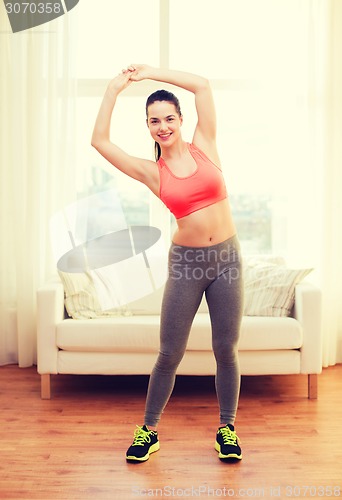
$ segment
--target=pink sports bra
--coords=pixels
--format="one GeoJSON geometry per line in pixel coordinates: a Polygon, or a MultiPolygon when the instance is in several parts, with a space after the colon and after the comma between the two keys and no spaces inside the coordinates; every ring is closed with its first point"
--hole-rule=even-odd
{"type": "Polygon", "coordinates": [[[226,198],[227,192],[222,172],[219,167],[209,160],[207,156],[195,145],[188,143],[189,150],[197,165],[196,171],[187,177],[178,177],[173,174],[166,164],[162,157],[157,162],[159,168],[160,178],[160,198],[178,220],[194,212],[211,205],[226,198]]]}

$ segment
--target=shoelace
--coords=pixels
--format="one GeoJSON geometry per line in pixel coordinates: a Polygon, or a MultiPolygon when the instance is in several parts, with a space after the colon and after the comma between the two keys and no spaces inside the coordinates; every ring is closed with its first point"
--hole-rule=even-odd
{"type": "Polygon", "coordinates": [[[222,434],[224,444],[232,445],[236,445],[237,443],[237,437],[235,431],[230,430],[228,427],[225,427],[220,429],[220,433],[222,434]]]}
{"type": "Polygon", "coordinates": [[[142,446],[146,443],[144,442],[151,442],[150,431],[149,432],[145,431],[142,427],[138,426],[137,425],[137,429],[135,431],[135,437],[133,442],[133,446],[142,446]]]}

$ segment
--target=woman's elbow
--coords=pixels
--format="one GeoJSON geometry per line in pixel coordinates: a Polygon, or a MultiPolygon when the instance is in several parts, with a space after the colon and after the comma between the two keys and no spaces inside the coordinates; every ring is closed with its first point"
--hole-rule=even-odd
{"type": "Polygon", "coordinates": [[[93,134],[92,138],[91,139],[91,146],[95,148],[97,150],[101,149],[101,144],[103,144],[103,140],[101,140],[101,138],[93,134]]]}
{"type": "Polygon", "coordinates": [[[203,78],[203,86],[206,87],[210,87],[210,82],[208,78],[203,78]]]}
{"type": "Polygon", "coordinates": [[[205,78],[206,77],[201,77],[201,79],[199,83],[199,90],[208,89],[210,89],[210,83],[209,79],[205,78]]]}

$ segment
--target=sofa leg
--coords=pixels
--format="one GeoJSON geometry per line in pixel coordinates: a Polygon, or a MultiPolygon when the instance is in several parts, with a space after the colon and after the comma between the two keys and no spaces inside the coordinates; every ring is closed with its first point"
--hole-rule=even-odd
{"type": "Polygon", "coordinates": [[[316,374],[309,374],[308,377],[308,398],[311,399],[317,399],[318,389],[317,390],[318,375],[316,374]]]}
{"type": "Polygon", "coordinates": [[[51,387],[50,374],[42,374],[41,377],[41,399],[50,399],[51,397],[51,387]]]}

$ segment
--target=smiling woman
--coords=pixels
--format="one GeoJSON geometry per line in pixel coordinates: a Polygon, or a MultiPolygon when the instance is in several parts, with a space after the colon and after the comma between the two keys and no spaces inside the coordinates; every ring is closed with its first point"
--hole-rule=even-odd
{"type": "Polygon", "coordinates": [[[168,276],[163,297],[160,326],[160,351],[150,378],[145,410],[144,425],[135,432],[135,438],[126,455],[127,461],[146,461],[151,453],[160,449],[156,429],[162,413],[172,393],[178,366],[184,355],[192,322],[205,293],[211,316],[213,346],[217,367],[215,380],[220,412],[220,426],[217,432],[215,447],[221,459],[242,458],[239,442],[234,429],[240,383],[240,377],[237,348],[243,309],[243,285],[240,247],[230,209],[225,183],[221,169],[216,144],[216,125],[215,108],[209,82],[205,78],[191,73],[133,64],[110,81],[97,115],[92,137],[92,145],[117,169],[146,185],[169,209],[176,217],[178,226],[173,236],[169,254],[168,276]],[[172,84],[194,94],[197,120],[191,144],[184,141],[181,134],[182,116],[177,98],[169,92],[158,91],[148,97],[146,106],[147,123],[152,137],[159,147],[156,162],[132,156],[120,149],[110,138],[110,123],[118,96],[131,84],[147,79],[172,84]],[[198,252],[203,251],[205,257],[201,265],[201,280],[195,270],[188,274],[188,262],[182,258],[190,245],[198,252]],[[212,250],[229,253],[229,262],[212,260],[212,250]],[[180,274],[173,271],[174,253],[177,248],[181,254],[180,274]],[[231,280],[232,270],[235,278],[231,280]]]}

